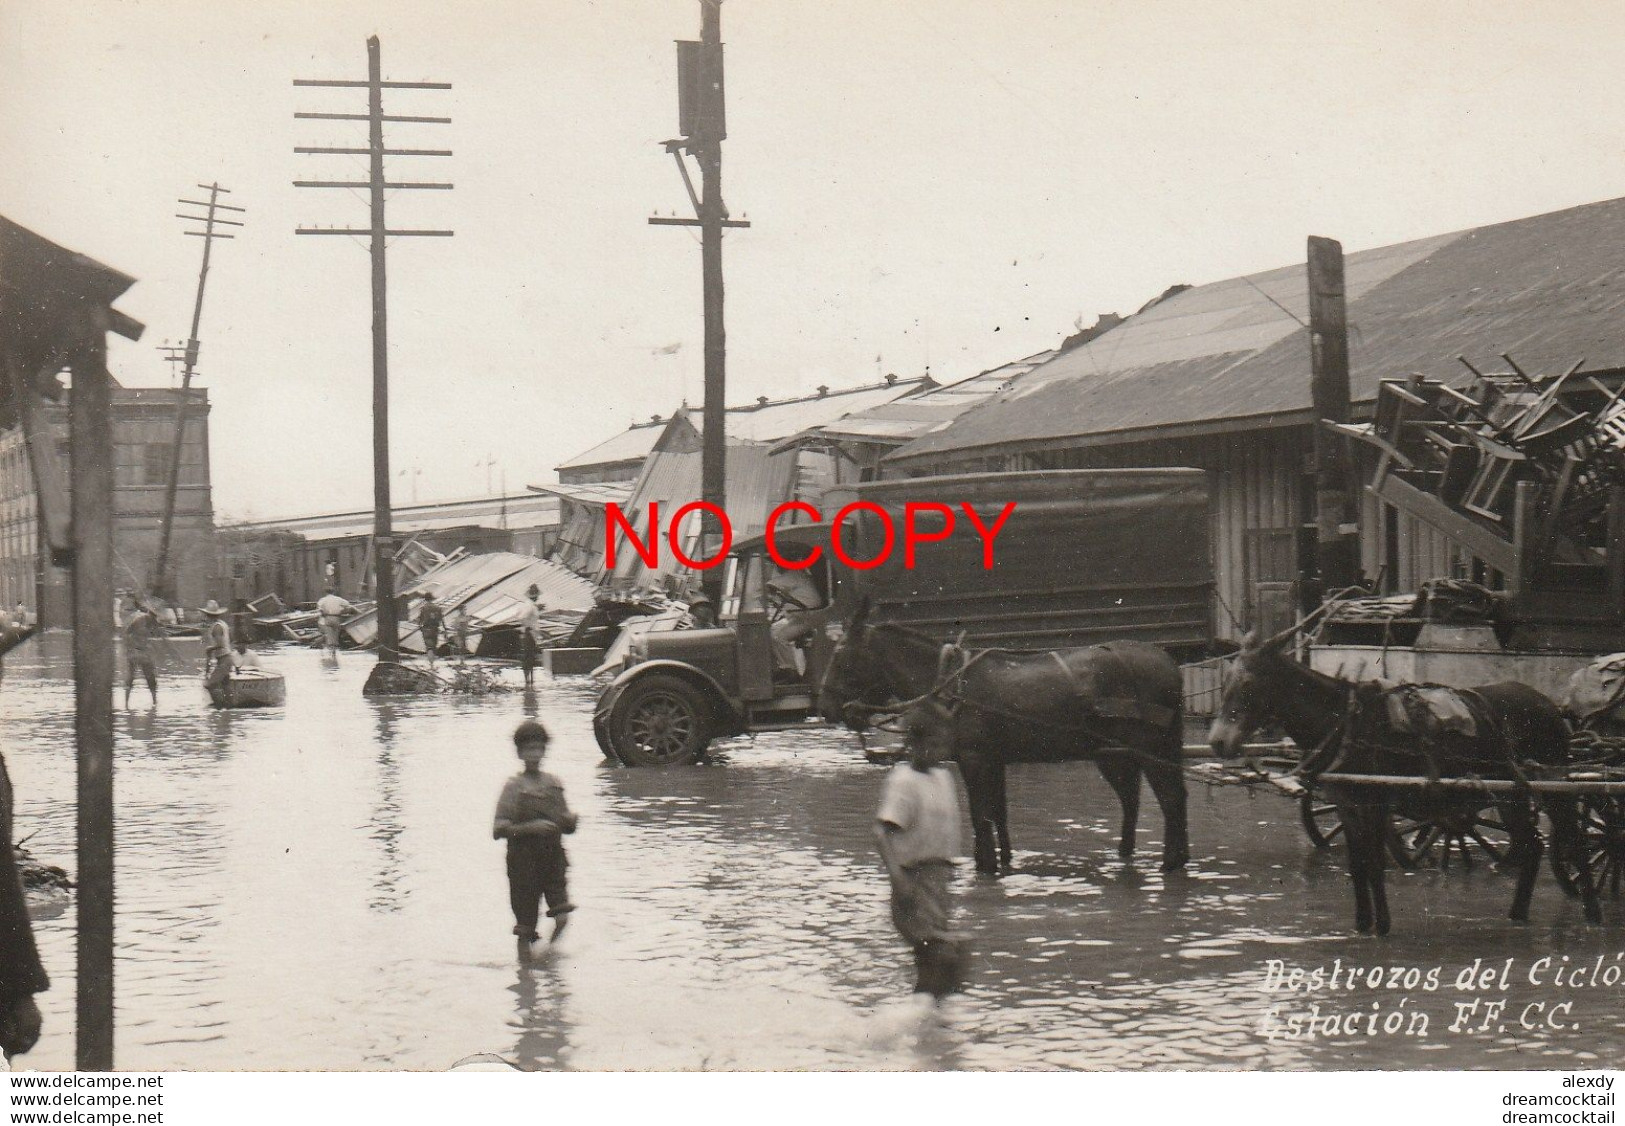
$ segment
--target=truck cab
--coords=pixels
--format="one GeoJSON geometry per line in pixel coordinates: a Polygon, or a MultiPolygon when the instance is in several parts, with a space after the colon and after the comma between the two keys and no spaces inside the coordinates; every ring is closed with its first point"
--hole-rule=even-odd
{"type": "Polygon", "coordinates": [[[825,522],[778,526],[774,539],[778,556],[793,563],[818,555],[805,569],[778,567],[762,535],[739,542],[725,566],[718,627],[646,633],[634,643],[629,664],[601,696],[594,718],[595,734],[606,755],[629,765],[678,764],[699,760],[711,740],[747,732],[798,727],[819,717],[818,688],[860,594],[871,607],[871,621],[898,623],[939,642],[1031,652],[1095,645],[1131,637],[1182,654],[1205,652],[1213,636],[1212,559],[1208,548],[1209,496],[1204,471],[1173,467],[968,474],[877,481],[827,490],[821,499],[825,522]],[[840,520],[847,563],[837,560],[828,519],[840,520]],[[908,519],[909,505],[936,510],[939,523],[908,519]],[[1007,514],[995,554],[982,533],[1004,519],[1007,514]],[[896,540],[907,544],[912,526],[916,549],[893,550],[896,540]]]}
{"type": "Polygon", "coordinates": [[[594,718],[594,732],[605,755],[628,765],[668,765],[698,761],[712,739],[746,732],[792,728],[817,718],[817,690],[840,634],[837,571],[829,563],[827,524],[782,526],[775,534],[775,548],[786,561],[803,561],[818,547],[826,549],[805,569],[781,568],[769,553],[762,535],[740,543],[725,562],[718,627],[645,633],[632,644],[628,665],[601,696],[594,718]]]}

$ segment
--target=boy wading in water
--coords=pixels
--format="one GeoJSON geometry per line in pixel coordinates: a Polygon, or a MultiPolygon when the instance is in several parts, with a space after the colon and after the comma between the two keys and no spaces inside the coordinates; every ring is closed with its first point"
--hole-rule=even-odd
{"type": "Polygon", "coordinates": [[[962,938],[951,929],[953,908],[951,885],[955,858],[962,854],[961,818],[952,773],[943,765],[952,754],[951,717],[941,705],[929,702],[912,708],[905,718],[905,738],[911,761],[893,768],[886,780],[874,831],[890,878],[892,919],[902,937],[913,949],[918,974],[914,992],[929,994],[937,1001],[961,988],[966,955],[962,938]]]}
{"type": "Polygon", "coordinates": [[[576,831],[577,817],[569,811],[559,779],[539,769],[551,737],[539,722],[527,720],[517,727],[512,738],[525,768],[506,783],[498,803],[493,826],[493,838],[508,840],[506,867],[520,959],[529,959],[537,931],[541,900],[546,899],[548,917],[554,919],[550,941],[557,940],[567,925],[568,915],[576,908],[568,900],[566,873],[568,863],[561,836],[576,831]]]}

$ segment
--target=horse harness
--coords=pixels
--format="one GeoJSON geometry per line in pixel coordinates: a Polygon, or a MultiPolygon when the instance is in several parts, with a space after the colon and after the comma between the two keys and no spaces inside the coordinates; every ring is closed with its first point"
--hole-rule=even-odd
{"type": "MultiPolygon", "coordinates": [[[[1038,718],[972,698],[965,693],[965,677],[980,661],[997,654],[1007,654],[1012,651],[1000,649],[967,650],[958,641],[943,644],[939,657],[937,682],[922,695],[879,708],[861,705],[874,711],[898,714],[928,700],[938,701],[955,717],[966,707],[1015,722],[1065,734],[1101,738],[1099,731],[1088,724],[1066,724],[1038,718]]],[[[1156,726],[1167,726],[1177,715],[1173,709],[1127,697],[1096,697],[1056,649],[1044,654],[1054,660],[1079,700],[1091,703],[1091,712],[1098,718],[1136,721],[1156,726]]],[[[1167,765],[1164,761],[1126,746],[1114,749],[1142,760],[1142,765],[1167,765]]]]}
{"type": "MultiPolygon", "coordinates": [[[[1345,702],[1337,721],[1324,739],[1300,763],[1291,774],[1311,784],[1322,774],[1339,772],[1353,750],[1364,748],[1421,758],[1427,782],[1438,782],[1442,775],[1436,753],[1436,738],[1420,730],[1412,730],[1412,738],[1389,742],[1354,736],[1363,707],[1357,682],[1348,682],[1345,702]]],[[[1515,780],[1526,787],[1530,783],[1495,712],[1478,693],[1468,689],[1450,689],[1467,707],[1475,724],[1496,743],[1515,780]]],[[[1382,689],[1377,698],[1385,703],[1391,698],[1397,698],[1408,711],[1416,705],[1417,690],[1436,686],[1403,684],[1382,689]]],[[[1400,734],[1390,721],[1388,727],[1400,734]]]]}

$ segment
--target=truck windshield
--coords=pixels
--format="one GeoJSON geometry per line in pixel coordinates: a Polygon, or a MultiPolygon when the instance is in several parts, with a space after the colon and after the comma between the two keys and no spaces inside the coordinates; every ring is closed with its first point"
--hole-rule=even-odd
{"type": "Polygon", "coordinates": [[[736,619],[742,614],[765,612],[762,571],[764,562],[760,555],[751,555],[743,557],[733,557],[728,562],[722,617],[736,619]]]}
{"type": "Polygon", "coordinates": [[[761,613],[765,611],[762,573],[763,559],[758,554],[742,557],[731,557],[726,564],[723,602],[720,615],[723,619],[735,620],[743,613],[761,613]]]}

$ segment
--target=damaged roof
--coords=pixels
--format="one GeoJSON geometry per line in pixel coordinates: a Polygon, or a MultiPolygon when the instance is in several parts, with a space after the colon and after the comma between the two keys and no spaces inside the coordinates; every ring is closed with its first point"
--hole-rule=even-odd
{"type": "Polygon", "coordinates": [[[844,441],[900,444],[946,426],[961,413],[991,396],[1057,354],[1051,349],[982,372],[959,381],[843,416],[830,422],[807,428],[779,442],[774,448],[775,453],[802,446],[844,441]]]}
{"type": "MultiPolygon", "coordinates": [[[[1306,268],[1299,264],[1172,293],[1099,337],[1058,356],[940,430],[923,435],[888,458],[903,465],[960,453],[1000,453],[1035,447],[1080,446],[1308,421],[1311,407],[1306,268]]],[[[1471,378],[1456,356],[1487,363],[1504,351],[1528,371],[1564,370],[1584,356],[1584,372],[1625,368],[1625,334],[1619,330],[1625,297],[1625,199],[1620,199],[1346,255],[1352,399],[1356,403],[1373,401],[1380,379],[1418,373],[1459,383],[1471,378]]]]}
{"type": "MultiPolygon", "coordinates": [[[[781,400],[759,400],[754,403],[727,408],[727,428],[730,441],[770,442],[783,439],[803,429],[934,387],[927,376],[916,376],[781,400]]],[[[640,423],[556,466],[560,471],[641,461],[650,454],[669,424],[669,419],[659,417],[640,423]]],[[[696,431],[703,430],[703,416],[698,408],[679,408],[696,431]]]]}

